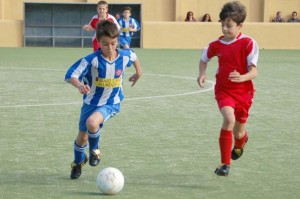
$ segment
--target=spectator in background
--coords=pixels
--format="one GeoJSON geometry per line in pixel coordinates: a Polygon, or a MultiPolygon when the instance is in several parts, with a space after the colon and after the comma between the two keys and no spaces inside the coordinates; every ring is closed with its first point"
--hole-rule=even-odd
{"type": "Polygon", "coordinates": [[[207,13],[202,17],[201,22],[212,22],[210,14],[207,13]]]}
{"type": "Polygon", "coordinates": [[[292,16],[289,20],[288,18],[288,22],[293,22],[291,23],[295,22],[293,23],[300,22],[300,19],[296,18],[297,16],[297,12],[295,11],[292,12],[292,16]]]}
{"type": "Polygon", "coordinates": [[[283,12],[279,11],[276,13],[276,17],[272,19],[272,22],[284,22],[284,19],[282,17],[282,13],[283,12]]]}
{"type": "Polygon", "coordinates": [[[114,17],[115,17],[117,21],[120,17],[120,14],[119,13],[115,13],[114,17]]]}
{"type": "Polygon", "coordinates": [[[196,20],[193,15],[193,12],[192,11],[188,11],[185,19],[185,22],[196,22],[196,20]]]}

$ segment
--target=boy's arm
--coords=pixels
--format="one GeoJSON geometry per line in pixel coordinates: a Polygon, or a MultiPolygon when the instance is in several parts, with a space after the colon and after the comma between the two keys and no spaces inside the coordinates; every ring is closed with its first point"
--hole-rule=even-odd
{"type": "Polygon", "coordinates": [[[242,75],[238,72],[236,70],[230,73],[229,75],[229,79],[233,82],[238,82],[236,83],[248,81],[254,79],[257,75],[257,70],[256,66],[252,65],[250,66],[249,67],[249,72],[243,75],[242,75]]]}
{"type": "Polygon", "coordinates": [[[132,75],[129,79],[130,82],[132,82],[132,85],[130,86],[134,86],[135,84],[141,76],[142,74],[142,69],[140,63],[138,59],[137,59],[133,62],[134,68],[135,66],[136,73],[132,75]]]}
{"type": "Polygon", "coordinates": [[[79,81],[80,80],[76,77],[71,77],[67,82],[71,84],[78,89],[81,94],[88,94],[90,91],[90,87],[87,85],[86,85],[79,81]]]}
{"type": "Polygon", "coordinates": [[[207,63],[201,60],[200,59],[199,68],[199,75],[197,79],[198,84],[202,89],[204,86],[204,85],[206,77],[206,73],[207,63]]]}

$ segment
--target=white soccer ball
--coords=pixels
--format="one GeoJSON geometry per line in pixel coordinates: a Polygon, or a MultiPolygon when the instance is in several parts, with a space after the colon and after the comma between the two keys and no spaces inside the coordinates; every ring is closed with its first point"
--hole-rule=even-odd
{"type": "Polygon", "coordinates": [[[121,191],[124,185],[124,177],[120,170],[117,169],[112,167],[107,167],[100,171],[97,176],[96,181],[97,186],[102,193],[110,195],[115,194],[121,191]]]}

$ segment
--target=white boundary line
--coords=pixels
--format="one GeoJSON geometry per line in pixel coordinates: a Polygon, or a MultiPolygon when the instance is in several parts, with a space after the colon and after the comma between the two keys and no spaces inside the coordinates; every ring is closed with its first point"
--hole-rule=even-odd
{"type": "MultiPolygon", "coordinates": [[[[125,101],[144,100],[162,98],[167,98],[171,97],[182,96],[191,95],[199,93],[206,92],[213,90],[215,82],[213,81],[207,80],[205,81],[209,83],[210,84],[208,88],[202,89],[198,88],[200,89],[196,91],[182,93],[162,95],[142,97],[126,98],[123,100],[125,101]]],[[[59,103],[47,104],[19,105],[0,105],[0,108],[8,108],[27,107],[34,107],[53,106],[73,105],[77,105],[82,104],[82,100],[81,102],[73,102],[59,103]]],[[[168,77],[185,79],[196,80],[195,78],[179,76],[172,75],[158,74],[143,73],[143,75],[156,76],[168,77]]],[[[12,69],[23,70],[45,70],[52,71],[65,71],[62,69],[50,69],[32,68],[14,68],[12,69]]],[[[10,69],[12,68],[0,67],[0,69],[10,69]]]]}

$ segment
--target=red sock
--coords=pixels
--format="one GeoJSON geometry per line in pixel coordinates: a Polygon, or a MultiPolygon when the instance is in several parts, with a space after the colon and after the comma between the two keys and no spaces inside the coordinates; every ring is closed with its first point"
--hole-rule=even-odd
{"type": "Polygon", "coordinates": [[[230,165],[231,159],[232,141],[232,131],[228,131],[223,129],[221,129],[219,140],[220,151],[221,155],[221,163],[225,164],[230,165]]]}
{"type": "Polygon", "coordinates": [[[246,131],[245,134],[242,138],[238,139],[234,138],[235,142],[234,144],[235,148],[240,149],[244,147],[242,146],[244,146],[246,141],[248,137],[248,135],[246,131]]]}

